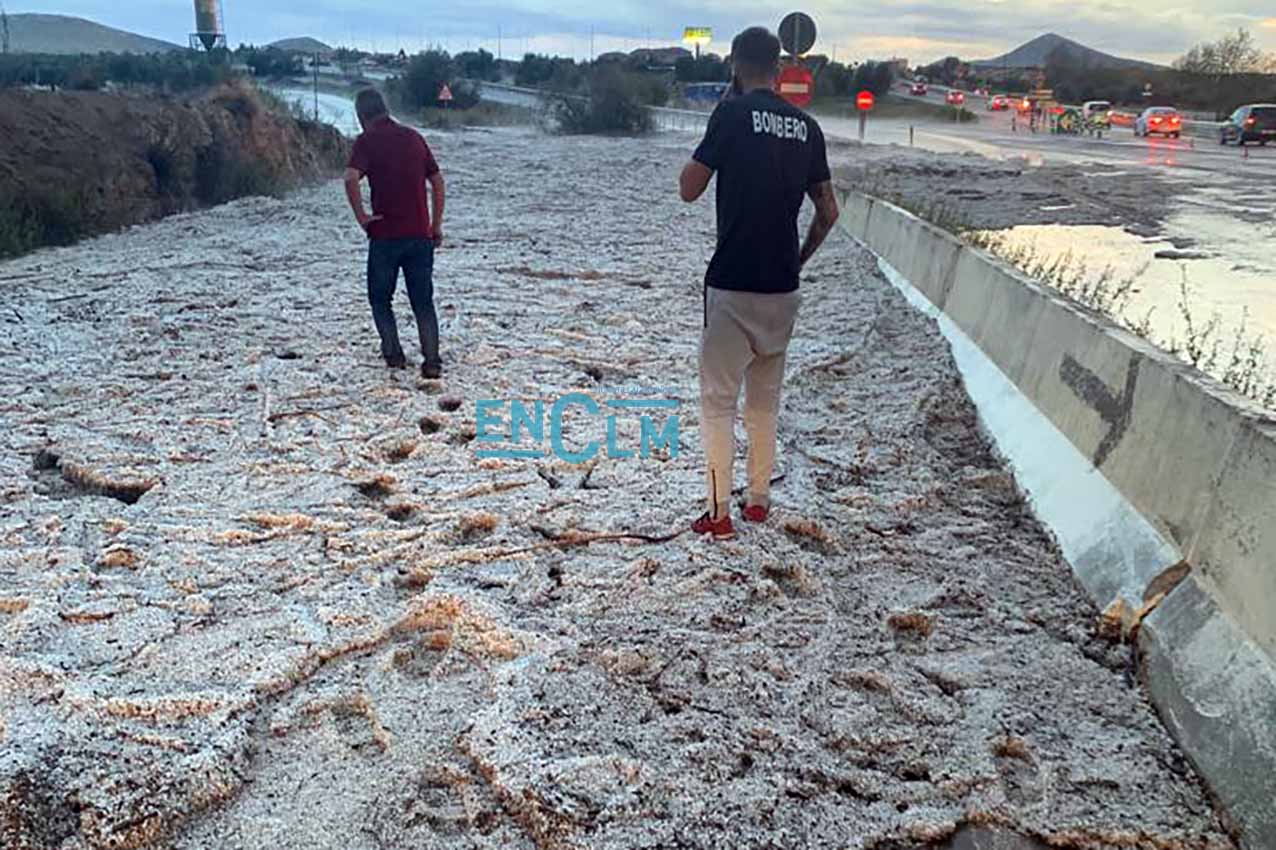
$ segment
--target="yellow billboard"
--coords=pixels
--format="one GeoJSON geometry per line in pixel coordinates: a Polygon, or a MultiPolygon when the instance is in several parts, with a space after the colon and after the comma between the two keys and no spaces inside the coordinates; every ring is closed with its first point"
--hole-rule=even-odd
{"type": "Polygon", "coordinates": [[[708,27],[686,27],[684,30],[683,42],[687,44],[702,46],[710,44],[712,40],[712,28],[708,27]]]}

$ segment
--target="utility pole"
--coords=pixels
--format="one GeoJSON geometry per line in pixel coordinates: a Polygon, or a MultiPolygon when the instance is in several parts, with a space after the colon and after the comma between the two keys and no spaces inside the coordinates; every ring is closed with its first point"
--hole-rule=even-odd
{"type": "Polygon", "coordinates": [[[10,30],[8,17],[4,5],[0,2],[0,44],[1,52],[6,56],[10,51],[10,30]]]}
{"type": "Polygon", "coordinates": [[[312,59],[312,66],[314,86],[314,119],[317,124],[319,121],[319,53],[315,52],[312,59]]]}
{"type": "Polygon", "coordinates": [[[503,58],[503,52],[502,48],[503,42],[503,34],[501,25],[497,25],[498,35],[498,45],[497,58],[500,62],[503,58]]]}

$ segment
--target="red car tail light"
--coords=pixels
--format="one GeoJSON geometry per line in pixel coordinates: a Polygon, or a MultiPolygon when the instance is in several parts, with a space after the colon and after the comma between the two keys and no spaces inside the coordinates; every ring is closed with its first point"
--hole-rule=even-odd
{"type": "Polygon", "coordinates": [[[1250,116],[1245,121],[1246,126],[1253,126],[1256,122],[1256,118],[1250,116]]]}
{"type": "Polygon", "coordinates": [[[1162,121],[1159,117],[1151,117],[1150,119],[1150,123],[1157,124],[1158,124],[1162,121]]]}

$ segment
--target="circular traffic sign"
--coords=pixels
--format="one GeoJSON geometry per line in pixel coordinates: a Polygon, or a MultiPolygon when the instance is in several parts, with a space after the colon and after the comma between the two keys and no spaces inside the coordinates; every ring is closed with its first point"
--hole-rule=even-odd
{"type": "Polygon", "coordinates": [[[780,24],[778,32],[779,38],[785,51],[794,56],[801,56],[810,51],[816,40],[816,25],[810,16],[801,12],[794,12],[785,16],[780,24]]]}
{"type": "Polygon", "coordinates": [[[786,64],[781,71],[778,82],[778,94],[789,103],[800,108],[808,107],[814,94],[814,79],[810,70],[800,65],[792,64],[786,64]]]}
{"type": "Polygon", "coordinates": [[[864,90],[859,92],[856,97],[856,105],[859,110],[864,111],[871,110],[875,104],[875,98],[871,91],[864,90]]]}

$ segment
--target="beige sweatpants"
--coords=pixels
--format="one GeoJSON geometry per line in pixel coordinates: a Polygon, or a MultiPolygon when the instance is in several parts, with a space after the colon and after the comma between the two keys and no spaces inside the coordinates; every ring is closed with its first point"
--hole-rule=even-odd
{"type": "Polygon", "coordinates": [[[734,426],[741,383],[746,387],[744,418],[748,440],[748,505],[770,505],[770,484],[776,451],[777,421],[787,348],[793,332],[800,301],[799,292],[776,294],[740,292],[707,287],[705,297],[705,322],[700,351],[701,433],[707,464],[707,509],[714,518],[728,515],[733,484],[734,426]]]}

